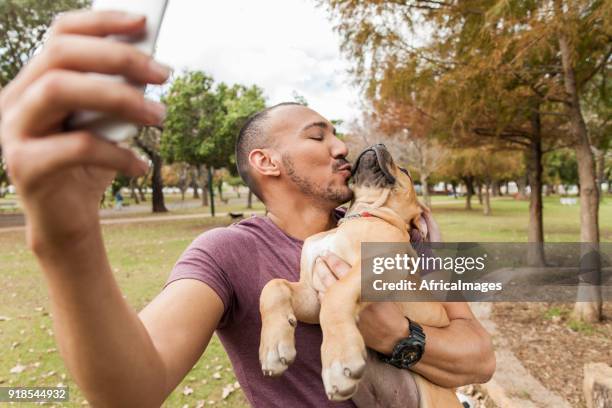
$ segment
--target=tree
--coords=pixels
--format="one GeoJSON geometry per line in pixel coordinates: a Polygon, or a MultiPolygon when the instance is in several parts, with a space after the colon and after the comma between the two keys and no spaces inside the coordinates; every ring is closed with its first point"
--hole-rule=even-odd
{"type": "MultiPolygon", "coordinates": [[[[187,73],[174,81],[167,95],[163,97],[168,109],[161,146],[162,155],[170,162],[182,161],[196,167],[204,193],[210,187],[208,179],[212,179],[213,168],[235,166],[234,148],[239,129],[249,116],[265,107],[265,100],[261,88],[254,86],[235,85],[229,86],[221,82],[216,87],[212,78],[204,73],[197,71],[187,73]],[[207,167],[208,177],[202,177],[202,166],[207,167]]],[[[215,202],[211,201],[211,210],[215,202]]]]}
{"type": "MultiPolygon", "coordinates": [[[[471,140],[473,135],[503,139],[510,143],[524,145],[529,157],[529,178],[532,185],[529,238],[533,242],[542,242],[543,236],[541,193],[541,164],[544,117],[549,121],[558,117],[557,130],[566,130],[562,143],[572,145],[576,151],[581,188],[581,241],[595,243],[599,240],[598,205],[592,145],[581,109],[585,86],[608,66],[612,52],[610,3],[602,0],[550,1],[543,2],[508,0],[469,0],[454,2],[420,0],[347,2],[340,0],[324,1],[339,18],[338,30],[344,35],[343,49],[356,59],[355,74],[361,79],[368,96],[378,98],[380,94],[379,84],[391,73],[401,72],[407,83],[418,91],[419,104],[415,106],[424,111],[446,130],[449,138],[471,140]],[[412,41],[405,34],[416,34],[416,28],[430,32],[429,39],[418,42],[412,41]]],[[[596,321],[600,309],[594,302],[590,310],[577,311],[577,317],[596,321]]]]}
{"type": "Polygon", "coordinates": [[[152,164],[152,176],[151,180],[152,192],[152,211],[155,213],[168,211],[166,207],[163,192],[163,188],[162,169],[163,161],[159,148],[162,131],[162,129],[155,127],[144,127],[134,139],[134,144],[147,155],[152,164]]]}
{"type": "Polygon", "coordinates": [[[207,178],[202,176],[202,166],[207,165],[212,167],[220,156],[220,146],[216,143],[219,131],[223,125],[223,117],[225,113],[222,100],[214,89],[214,81],[211,77],[200,71],[196,71],[177,77],[172,84],[167,94],[163,96],[162,101],[167,105],[167,114],[161,140],[161,154],[169,163],[178,162],[185,162],[196,167],[203,191],[203,195],[206,195],[208,184],[207,178]]]}
{"type": "Polygon", "coordinates": [[[73,9],[85,8],[92,2],[88,0],[0,0],[0,87],[6,86],[20,71],[43,41],[50,25],[57,14],[73,9]]]}

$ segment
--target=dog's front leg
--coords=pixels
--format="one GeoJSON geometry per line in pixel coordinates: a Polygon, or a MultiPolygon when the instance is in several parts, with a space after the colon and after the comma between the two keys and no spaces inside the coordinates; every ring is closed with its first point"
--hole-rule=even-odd
{"type": "Polygon", "coordinates": [[[260,297],[260,310],[262,321],[262,327],[259,352],[260,361],[264,375],[269,376],[280,376],[294,360],[296,355],[294,333],[298,320],[315,323],[318,317],[318,303],[316,292],[302,282],[293,283],[282,279],[273,279],[265,285],[260,297]]]}
{"type": "Polygon", "coordinates": [[[321,351],[324,386],[329,399],[337,401],[349,399],[355,392],[366,367],[366,351],[365,344],[357,325],[357,318],[359,310],[360,284],[360,264],[358,261],[353,267],[350,273],[329,288],[323,298],[321,306],[320,322],[323,333],[323,341],[321,351]]]}

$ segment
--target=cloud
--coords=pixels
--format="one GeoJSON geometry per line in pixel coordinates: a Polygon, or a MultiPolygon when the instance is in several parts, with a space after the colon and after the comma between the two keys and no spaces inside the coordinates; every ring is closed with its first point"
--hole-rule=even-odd
{"type": "Polygon", "coordinates": [[[350,84],[351,77],[346,72],[349,65],[339,52],[340,38],[333,30],[325,10],[315,7],[314,1],[300,0],[274,0],[258,1],[238,0],[216,1],[170,1],[158,43],[157,58],[177,70],[205,70],[217,80],[231,83],[256,84],[263,88],[269,105],[293,99],[294,91],[305,97],[311,107],[330,119],[341,119],[347,122],[358,116],[358,90],[350,84]]]}

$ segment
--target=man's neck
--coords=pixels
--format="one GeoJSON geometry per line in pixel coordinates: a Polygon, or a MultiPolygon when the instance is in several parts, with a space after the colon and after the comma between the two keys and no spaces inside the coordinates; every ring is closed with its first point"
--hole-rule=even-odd
{"type": "Polygon", "coordinates": [[[268,212],[267,216],[283,231],[290,236],[300,240],[304,240],[310,236],[336,227],[336,222],[333,209],[325,208],[321,206],[315,206],[312,202],[306,201],[302,203],[291,202],[287,203],[276,201],[277,204],[268,206],[268,212]]]}

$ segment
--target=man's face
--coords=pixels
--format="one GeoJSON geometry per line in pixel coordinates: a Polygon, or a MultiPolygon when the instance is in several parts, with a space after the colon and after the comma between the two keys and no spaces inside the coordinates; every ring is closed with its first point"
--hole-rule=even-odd
{"type": "Polygon", "coordinates": [[[353,192],[348,188],[348,180],[351,174],[351,164],[345,159],[348,153],[346,145],[335,136],[335,129],[331,123],[313,110],[303,106],[290,105],[280,107],[271,111],[265,125],[268,129],[270,139],[275,149],[281,154],[282,162],[282,174],[288,179],[288,189],[296,189],[309,197],[336,206],[350,200],[353,192]]]}

